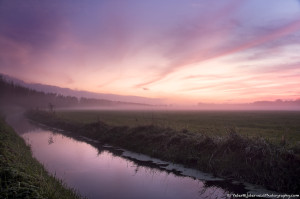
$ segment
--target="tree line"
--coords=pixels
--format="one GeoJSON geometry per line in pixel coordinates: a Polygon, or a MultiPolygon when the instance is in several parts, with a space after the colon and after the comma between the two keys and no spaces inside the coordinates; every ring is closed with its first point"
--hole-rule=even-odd
{"type": "Polygon", "coordinates": [[[39,109],[43,109],[48,108],[52,110],[55,108],[81,107],[91,107],[104,106],[106,107],[122,105],[145,105],[143,104],[133,103],[129,103],[117,101],[113,101],[102,99],[85,98],[85,97],[78,98],[73,96],[65,96],[60,94],[54,93],[49,93],[38,91],[16,84],[12,81],[5,80],[0,74],[0,106],[19,106],[24,108],[39,109]]]}

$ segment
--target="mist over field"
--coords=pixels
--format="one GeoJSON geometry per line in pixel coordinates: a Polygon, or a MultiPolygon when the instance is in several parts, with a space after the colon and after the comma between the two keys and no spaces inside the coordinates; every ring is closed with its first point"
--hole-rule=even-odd
{"type": "Polygon", "coordinates": [[[163,110],[167,111],[178,110],[195,110],[193,111],[202,110],[278,110],[284,110],[295,111],[300,110],[300,99],[296,100],[288,100],[284,101],[279,99],[275,101],[258,101],[250,103],[242,103],[238,104],[232,103],[223,103],[216,104],[210,103],[184,104],[186,105],[178,104],[164,104],[162,99],[143,98],[134,96],[109,95],[92,93],[56,87],[54,89],[47,85],[39,85],[40,88],[46,88],[42,91],[41,89],[34,89],[35,87],[20,80],[5,75],[1,75],[1,82],[2,98],[1,102],[2,106],[12,104],[11,102],[18,100],[21,104],[27,103],[27,106],[34,108],[48,108],[50,102],[56,109],[69,110],[73,109],[90,110],[143,110],[154,111],[163,110]],[[29,92],[36,95],[36,97],[30,96],[29,92]],[[40,98],[39,97],[44,95],[44,97],[40,98]],[[17,90],[23,90],[21,92],[17,90]],[[67,95],[69,93],[72,95],[67,95]]]}
{"type": "Polygon", "coordinates": [[[10,0],[0,0],[0,198],[70,198],[161,199],[233,198],[243,196],[260,197],[263,193],[279,198],[299,198],[300,180],[300,0],[294,0],[150,0],[97,1],[93,0],[32,0],[28,1],[10,0]]]}

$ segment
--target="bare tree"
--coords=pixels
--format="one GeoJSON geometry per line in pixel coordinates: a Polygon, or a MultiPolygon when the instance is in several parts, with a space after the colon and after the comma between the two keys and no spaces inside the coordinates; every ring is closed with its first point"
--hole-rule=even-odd
{"type": "Polygon", "coordinates": [[[54,111],[54,105],[51,103],[48,104],[49,110],[52,114],[54,111]]]}

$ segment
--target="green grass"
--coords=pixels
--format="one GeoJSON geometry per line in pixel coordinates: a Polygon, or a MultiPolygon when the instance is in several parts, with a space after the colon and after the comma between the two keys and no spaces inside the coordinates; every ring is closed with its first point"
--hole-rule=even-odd
{"type": "Polygon", "coordinates": [[[212,136],[225,136],[227,128],[234,128],[239,134],[251,137],[263,137],[278,145],[284,135],[288,144],[293,145],[300,141],[300,111],[296,112],[297,111],[103,111],[99,110],[95,111],[78,110],[74,111],[57,111],[58,116],[64,119],[85,124],[98,121],[102,121],[110,125],[117,126],[128,126],[132,127],[144,125],[154,125],[162,127],[168,127],[177,130],[187,129],[191,132],[204,134],[212,136]]]}
{"type": "Polygon", "coordinates": [[[15,133],[11,127],[9,127],[0,117],[0,189],[0,198],[7,199],[13,198],[16,199],[46,198],[51,199],[61,198],[68,199],[68,198],[73,199],[80,198],[79,194],[74,190],[65,187],[63,183],[54,177],[49,175],[41,164],[37,160],[32,157],[30,147],[25,144],[24,140],[15,133]]]}

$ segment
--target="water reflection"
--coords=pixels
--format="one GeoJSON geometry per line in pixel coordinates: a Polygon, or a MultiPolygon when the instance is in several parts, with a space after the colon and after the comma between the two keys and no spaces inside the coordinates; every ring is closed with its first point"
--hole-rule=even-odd
{"type": "MultiPolygon", "coordinates": [[[[67,137],[71,134],[62,131],[50,129],[44,126],[40,127],[29,123],[23,118],[10,120],[10,124],[14,127],[17,132],[22,135],[26,142],[30,144],[34,155],[38,160],[44,164],[48,171],[65,182],[71,187],[77,188],[79,192],[89,198],[123,198],[127,199],[144,198],[170,198],[174,199],[185,198],[226,198],[227,193],[246,193],[250,190],[245,190],[245,185],[237,182],[215,178],[210,175],[184,167],[148,157],[141,154],[137,154],[117,148],[102,144],[96,141],[83,137],[67,137]]],[[[257,189],[266,193],[266,190],[254,186],[249,188],[253,194],[257,189]]]]}
{"type": "Polygon", "coordinates": [[[53,136],[51,135],[48,139],[48,143],[49,145],[54,143],[53,136]]]}
{"type": "Polygon", "coordinates": [[[129,199],[140,198],[202,198],[206,197],[221,198],[227,193],[224,190],[214,186],[208,186],[202,181],[188,177],[180,176],[154,166],[154,162],[150,167],[143,164],[139,164],[135,161],[129,158],[126,159],[117,155],[121,153],[119,149],[107,150],[103,147],[96,148],[86,143],[46,130],[38,129],[23,134],[23,136],[31,146],[34,156],[45,165],[49,171],[65,181],[68,185],[77,188],[82,194],[92,198],[131,198],[129,199]],[[49,137],[53,142],[49,145],[49,137]]]}

